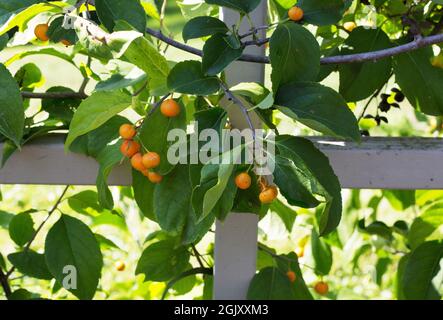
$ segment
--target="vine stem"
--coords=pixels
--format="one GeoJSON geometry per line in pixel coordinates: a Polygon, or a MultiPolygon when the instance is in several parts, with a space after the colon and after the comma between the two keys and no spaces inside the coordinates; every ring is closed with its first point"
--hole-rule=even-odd
{"type": "MultiPolygon", "coordinates": [[[[53,206],[48,213],[48,215],[38,227],[30,240],[26,245],[24,248],[23,252],[27,252],[40,231],[41,231],[43,227],[52,215],[55,212],[62,201],[70,186],[71,185],[66,185],[64,189],[53,206]]],[[[12,266],[5,276],[7,280],[15,270],[15,266],[12,266]]]]}
{"type": "Polygon", "coordinates": [[[83,92],[50,92],[38,93],[34,92],[22,91],[21,94],[22,98],[37,99],[85,99],[89,96],[83,92]]]}
{"type": "MultiPolygon", "coordinates": [[[[322,65],[337,64],[342,64],[357,63],[371,61],[376,61],[385,58],[417,50],[435,44],[443,43],[443,33],[426,37],[417,37],[412,41],[406,44],[387,49],[362,53],[346,55],[325,57],[320,61],[322,65]]],[[[162,32],[147,28],[147,33],[156,38],[172,46],[192,54],[200,56],[204,56],[202,50],[184,44],[174,40],[164,35],[162,32]]],[[[270,63],[270,59],[266,56],[253,55],[249,54],[244,54],[237,60],[256,63],[262,63],[266,64],[270,63]]],[[[252,42],[251,45],[256,45],[256,42],[252,42]]]]}
{"type": "Polygon", "coordinates": [[[202,260],[201,256],[196,247],[193,243],[191,246],[191,247],[195,257],[197,261],[201,268],[205,268],[205,267],[202,260]]]}
{"type": "Polygon", "coordinates": [[[6,297],[8,298],[11,294],[12,293],[11,288],[10,286],[6,275],[0,267],[0,283],[4,291],[6,297]]]}
{"type": "Polygon", "coordinates": [[[171,94],[172,93],[168,93],[159,100],[150,111],[148,114],[148,116],[151,116],[160,106],[171,94]]]}
{"type": "Polygon", "coordinates": [[[238,105],[244,115],[249,127],[252,131],[253,137],[255,141],[256,136],[255,135],[255,129],[250,116],[249,113],[248,109],[243,103],[243,102],[234,95],[223,81],[219,80],[221,88],[222,88],[225,93],[226,97],[231,101],[238,105]]]}

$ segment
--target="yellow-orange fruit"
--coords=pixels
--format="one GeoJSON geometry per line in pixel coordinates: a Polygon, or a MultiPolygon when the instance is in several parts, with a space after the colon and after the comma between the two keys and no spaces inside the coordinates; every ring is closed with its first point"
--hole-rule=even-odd
{"type": "Polygon", "coordinates": [[[343,25],[344,29],[349,32],[352,32],[357,26],[355,22],[349,21],[351,22],[345,22],[343,25]]]}
{"type": "Polygon", "coordinates": [[[157,184],[159,183],[163,180],[163,176],[155,172],[149,171],[147,174],[147,176],[150,182],[155,183],[153,184],[157,184]]]}
{"type": "Polygon", "coordinates": [[[120,148],[121,153],[125,156],[129,158],[133,157],[132,156],[140,151],[140,145],[138,142],[131,140],[125,140],[122,144],[120,148]]]}
{"type": "Polygon", "coordinates": [[[131,164],[134,169],[139,171],[142,172],[146,169],[143,164],[142,157],[141,153],[135,153],[131,158],[131,164]]]}
{"type": "Polygon", "coordinates": [[[296,276],[295,272],[291,271],[288,271],[286,274],[288,278],[291,283],[294,283],[297,277],[296,276]]]}
{"type": "Polygon", "coordinates": [[[327,283],[322,281],[320,281],[315,284],[314,289],[318,294],[322,295],[326,295],[328,293],[329,289],[329,287],[327,283]]]}
{"type": "Polygon", "coordinates": [[[249,174],[245,172],[238,174],[235,179],[235,183],[238,188],[244,190],[248,189],[251,185],[251,178],[249,174]]]}
{"type": "Polygon", "coordinates": [[[146,169],[151,169],[159,166],[161,160],[159,154],[158,154],[155,152],[149,152],[144,155],[143,156],[143,164],[146,169]]]}
{"type": "Polygon", "coordinates": [[[172,99],[167,99],[161,104],[160,109],[162,114],[167,117],[175,117],[179,115],[181,111],[180,105],[174,100],[172,99]]]}
{"type": "Polygon", "coordinates": [[[124,124],[120,126],[119,131],[119,135],[124,139],[132,139],[136,134],[136,130],[134,126],[130,124],[124,124]]]}
{"type": "Polygon", "coordinates": [[[269,204],[273,202],[277,196],[278,195],[278,191],[276,187],[274,186],[270,186],[272,187],[268,187],[263,191],[261,192],[259,196],[259,200],[264,204],[269,204]]]}
{"type": "Polygon", "coordinates": [[[48,41],[49,39],[48,35],[47,37],[47,32],[49,28],[48,24],[39,24],[35,27],[34,31],[35,35],[39,40],[44,41],[48,41]]]}
{"type": "Polygon", "coordinates": [[[125,270],[126,266],[124,262],[122,261],[118,261],[115,263],[115,267],[117,271],[121,271],[120,272],[125,270]]]}
{"type": "Polygon", "coordinates": [[[304,11],[300,8],[296,6],[295,6],[291,8],[290,8],[288,12],[288,16],[290,20],[294,21],[298,21],[302,20],[304,15],[304,11]]]}

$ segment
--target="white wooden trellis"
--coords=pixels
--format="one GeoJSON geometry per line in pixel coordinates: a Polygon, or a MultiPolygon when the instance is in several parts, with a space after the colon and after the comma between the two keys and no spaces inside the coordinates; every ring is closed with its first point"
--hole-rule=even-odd
{"type": "MultiPolygon", "coordinates": [[[[311,138],[328,157],[344,188],[369,189],[443,189],[443,143],[442,139],[422,138],[365,138],[360,145],[350,142],[337,141],[325,138],[311,138]]],[[[94,159],[72,153],[64,154],[63,137],[45,137],[26,146],[19,152],[15,153],[0,172],[0,184],[95,185],[98,165],[94,159]]],[[[214,299],[245,299],[249,283],[256,271],[256,257],[258,220],[256,215],[245,213],[234,213],[224,223],[216,222],[216,229],[214,299]]],[[[262,82],[264,78],[264,66],[257,64],[239,62],[227,69],[227,78],[230,85],[240,82],[262,82]]],[[[109,178],[109,185],[131,185],[130,165],[123,164],[113,170],[109,178]]],[[[266,8],[264,4],[251,15],[256,24],[264,24],[266,15],[266,8]]],[[[238,15],[228,10],[223,10],[222,18],[228,25],[237,22],[238,15]]],[[[246,125],[242,115],[229,109],[231,120],[238,127],[246,125]]],[[[248,48],[248,53],[263,54],[260,48],[248,48]]],[[[4,148],[0,143],[0,151],[4,148]]],[[[243,25],[243,30],[249,28],[243,25]]]]}

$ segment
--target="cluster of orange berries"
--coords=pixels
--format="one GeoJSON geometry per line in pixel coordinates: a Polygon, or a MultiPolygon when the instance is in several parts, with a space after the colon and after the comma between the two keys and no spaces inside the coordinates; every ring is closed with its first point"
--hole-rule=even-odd
{"type": "Polygon", "coordinates": [[[159,183],[162,181],[163,177],[157,173],[150,170],[159,166],[160,164],[160,156],[155,152],[149,152],[143,155],[140,151],[141,151],[141,147],[139,143],[133,139],[137,132],[134,126],[130,124],[123,124],[118,131],[120,135],[124,140],[120,148],[121,153],[126,157],[130,158],[131,164],[134,169],[139,171],[149,179],[153,183],[159,183]]]}
{"type": "MultiPolygon", "coordinates": [[[[269,186],[265,180],[261,178],[259,183],[260,185],[261,191],[259,195],[259,199],[261,203],[266,204],[270,204],[276,199],[278,195],[278,191],[277,187],[273,185],[269,186]]],[[[248,189],[251,185],[252,181],[251,176],[246,172],[242,172],[236,176],[235,181],[236,186],[240,189],[244,190],[248,189]]]]}
{"type": "MultiPolygon", "coordinates": [[[[46,23],[42,24],[39,24],[35,27],[34,32],[36,37],[41,41],[45,42],[49,40],[49,35],[48,37],[47,33],[49,29],[49,25],[46,23]]],[[[72,44],[71,42],[65,39],[62,39],[60,42],[66,46],[71,46],[72,44]]]]}
{"type": "MultiPolygon", "coordinates": [[[[134,169],[141,172],[144,175],[153,183],[157,184],[161,182],[163,178],[163,176],[151,170],[160,165],[161,161],[160,155],[155,152],[148,152],[144,154],[141,153],[141,145],[133,139],[136,136],[137,132],[136,128],[130,124],[123,124],[118,131],[120,135],[124,140],[120,148],[121,153],[126,157],[130,158],[131,164],[134,169]]],[[[160,111],[164,116],[169,118],[178,116],[181,111],[180,106],[173,98],[163,101],[160,107],[160,111]]]]}

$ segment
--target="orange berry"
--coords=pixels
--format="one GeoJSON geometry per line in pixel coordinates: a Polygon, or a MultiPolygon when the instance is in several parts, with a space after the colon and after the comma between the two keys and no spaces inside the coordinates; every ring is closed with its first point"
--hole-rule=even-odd
{"type": "Polygon", "coordinates": [[[286,274],[288,278],[291,283],[294,283],[297,277],[295,273],[296,272],[290,271],[289,270],[286,274]]]}
{"type": "Polygon", "coordinates": [[[251,178],[249,174],[245,172],[238,174],[235,179],[235,183],[238,188],[244,190],[248,189],[251,185],[251,178]]]}
{"type": "Polygon", "coordinates": [[[122,144],[120,148],[121,153],[125,156],[129,158],[133,157],[132,156],[140,151],[140,145],[138,142],[131,140],[125,140],[122,144]]]}
{"type": "Polygon", "coordinates": [[[48,24],[39,24],[35,27],[34,31],[35,35],[39,40],[44,41],[48,41],[49,39],[48,35],[47,37],[47,32],[49,28],[48,24]]]}
{"type": "Polygon", "coordinates": [[[67,47],[71,46],[73,44],[68,40],[64,39],[63,38],[60,42],[67,47]]]}
{"type": "Polygon", "coordinates": [[[157,184],[159,183],[163,180],[163,176],[155,172],[149,171],[148,170],[147,176],[150,182],[155,183],[153,184],[157,184]]]}
{"type": "Polygon", "coordinates": [[[322,295],[326,295],[328,293],[329,289],[329,288],[328,284],[322,281],[320,281],[315,284],[314,289],[318,294],[322,295]]]}
{"type": "Polygon", "coordinates": [[[134,126],[130,124],[123,124],[119,129],[119,133],[122,138],[125,139],[132,139],[136,134],[136,130],[134,126]]]}
{"type": "Polygon", "coordinates": [[[147,152],[143,157],[143,164],[145,168],[150,169],[157,167],[160,165],[160,155],[155,152],[147,152]]]}
{"type": "Polygon", "coordinates": [[[131,164],[134,169],[142,172],[143,171],[146,169],[143,164],[142,157],[141,153],[135,153],[131,158],[131,164]]]}
{"type": "Polygon", "coordinates": [[[355,22],[351,21],[347,22],[346,21],[343,25],[344,29],[349,32],[352,32],[357,26],[355,22]]]}
{"type": "Polygon", "coordinates": [[[290,20],[294,21],[298,21],[302,20],[304,15],[304,11],[300,8],[296,6],[295,6],[291,8],[290,8],[288,12],[288,17],[289,15],[290,20]]]}
{"type": "Polygon", "coordinates": [[[180,105],[174,100],[172,99],[167,99],[169,100],[165,100],[161,105],[160,109],[162,114],[167,117],[175,117],[179,115],[181,111],[180,105]]]}
{"type": "Polygon", "coordinates": [[[121,271],[120,272],[125,270],[126,266],[124,262],[122,261],[118,261],[115,263],[115,267],[117,271],[121,271]]]}
{"type": "Polygon", "coordinates": [[[263,191],[261,192],[259,196],[259,200],[264,204],[269,204],[273,202],[277,196],[278,195],[278,191],[276,187],[274,186],[270,186],[272,187],[268,187],[263,191]]]}

